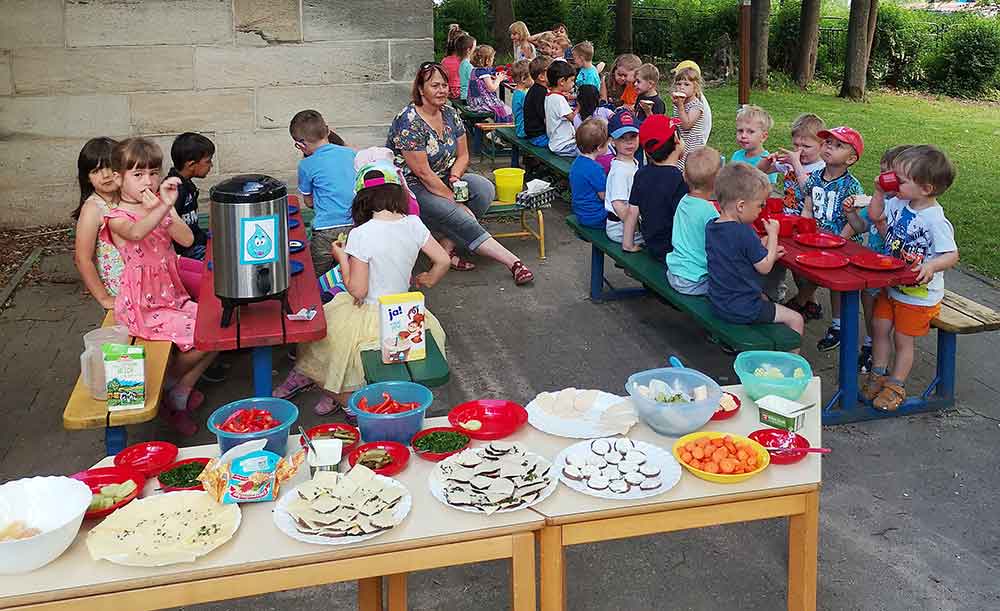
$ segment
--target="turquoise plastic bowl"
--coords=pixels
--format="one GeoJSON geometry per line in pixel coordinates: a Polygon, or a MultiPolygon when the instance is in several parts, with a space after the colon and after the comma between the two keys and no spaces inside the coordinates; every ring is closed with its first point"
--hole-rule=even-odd
{"type": "Polygon", "coordinates": [[[208,417],[207,426],[217,437],[221,453],[225,453],[229,449],[244,442],[259,439],[267,439],[265,449],[281,456],[285,456],[290,427],[295,423],[298,417],[298,409],[295,404],[283,399],[267,397],[255,397],[232,402],[219,408],[208,417]],[[281,423],[278,427],[259,432],[238,434],[223,431],[218,428],[231,414],[240,409],[264,409],[270,411],[273,417],[281,423]]]}
{"type": "Polygon", "coordinates": [[[813,376],[810,364],[805,358],[791,353],[774,351],[747,351],[739,354],[734,361],[734,369],[745,391],[753,401],[768,395],[776,395],[794,401],[801,397],[813,376]],[[784,378],[767,378],[754,375],[754,371],[761,367],[775,367],[782,372],[784,378]],[[802,378],[794,378],[795,368],[801,368],[805,374],[802,378]]]}
{"type": "Polygon", "coordinates": [[[348,410],[356,416],[362,438],[365,442],[390,441],[408,445],[414,435],[422,429],[426,410],[433,403],[433,393],[426,387],[417,383],[402,381],[390,381],[371,384],[360,389],[351,396],[348,402],[348,410]],[[419,406],[415,409],[397,414],[375,414],[361,410],[357,406],[362,397],[367,398],[368,405],[377,405],[383,402],[383,391],[388,393],[399,403],[419,402],[419,406]]]}

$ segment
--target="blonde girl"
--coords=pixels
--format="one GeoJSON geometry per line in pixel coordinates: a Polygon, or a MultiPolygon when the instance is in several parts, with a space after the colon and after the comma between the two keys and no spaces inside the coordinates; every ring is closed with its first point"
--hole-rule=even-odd
{"type": "Polygon", "coordinates": [[[78,179],[81,193],[79,203],[71,216],[77,220],[74,255],[74,262],[84,284],[93,297],[106,309],[113,309],[124,264],[120,254],[112,244],[99,240],[98,236],[105,223],[104,217],[112,207],[117,206],[119,189],[111,167],[111,153],[117,142],[109,138],[103,137],[89,140],[80,151],[78,158],[78,179]]]}
{"type": "Polygon", "coordinates": [[[633,54],[622,54],[617,57],[613,63],[610,71],[602,80],[600,95],[602,100],[614,107],[623,106],[633,107],[638,96],[634,86],[635,74],[643,62],[639,57],[633,54]]]}
{"type": "Polygon", "coordinates": [[[703,93],[704,83],[699,65],[689,59],[680,63],[673,69],[674,77],[671,93],[674,111],[673,115],[680,120],[680,133],[685,145],[684,155],[679,165],[682,169],[687,156],[691,152],[706,145],[711,131],[712,121],[711,109],[703,93]]]}
{"type": "Polygon", "coordinates": [[[510,107],[503,103],[498,94],[501,84],[506,78],[505,73],[497,74],[493,66],[495,51],[490,45],[482,45],[476,48],[472,58],[473,70],[468,89],[468,106],[473,110],[492,113],[495,121],[503,123],[512,121],[512,112],[510,107]]]}
{"type": "Polygon", "coordinates": [[[536,48],[529,40],[530,34],[526,24],[522,21],[515,21],[509,27],[510,36],[514,49],[514,58],[516,62],[525,59],[530,60],[535,58],[536,54],[536,48]]]}

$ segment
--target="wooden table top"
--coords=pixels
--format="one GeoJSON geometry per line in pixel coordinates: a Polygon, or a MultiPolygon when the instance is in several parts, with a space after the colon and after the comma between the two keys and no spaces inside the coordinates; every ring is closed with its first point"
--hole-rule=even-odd
{"type": "MultiPolygon", "coordinates": [[[[613,500],[594,497],[577,492],[561,484],[550,497],[531,508],[544,516],[550,525],[653,512],[686,506],[708,505],[743,498],[756,498],[772,495],[778,491],[817,486],[821,481],[821,456],[810,452],[801,462],[790,465],[771,465],[757,475],[739,484],[718,484],[702,480],[684,470],[678,484],[667,492],[657,496],[636,500],[613,500]]],[[[755,430],[767,427],[759,422],[756,406],[742,390],[741,385],[723,387],[738,396],[743,403],[737,415],[727,420],[709,422],[702,430],[727,432],[745,435],[755,430]]],[[[529,424],[505,440],[522,442],[527,449],[552,459],[563,449],[580,441],[542,433],[529,424]]],[[[821,446],[821,405],[820,379],[814,376],[800,402],[816,404],[808,412],[805,429],[798,431],[815,446],[821,446]]],[[[630,438],[654,444],[669,452],[677,438],[661,436],[640,421],[628,434],[630,438]]]]}
{"type": "Polygon", "coordinates": [[[790,237],[779,238],[779,244],[787,249],[785,255],[780,259],[780,263],[797,274],[824,288],[840,291],[856,291],[868,288],[881,288],[891,286],[912,284],[917,275],[907,267],[896,271],[880,271],[866,270],[851,264],[837,269],[821,269],[804,265],[796,261],[796,256],[805,253],[826,250],[849,258],[855,255],[874,252],[866,247],[850,240],[843,246],[835,248],[821,249],[802,245],[790,237]]]}
{"type": "MultiPolygon", "coordinates": [[[[406,519],[398,526],[372,539],[347,546],[324,546],[299,542],[282,533],[274,523],[272,514],[275,504],[270,502],[241,504],[242,523],[232,540],[194,562],[156,568],[128,567],[91,559],[85,544],[86,532],[100,521],[87,521],[71,547],[51,564],[25,575],[0,576],[0,608],[35,602],[54,600],[249,572],[255,570],[294,566],[479,539],[540,529],[545,522],[541,516],[529,510],[487,516],[458,511],[445,507],[430,494],[428,479],[434,464],[412,455],[409,464],[395,478],[406,486],[412,496],[412,508],[406,519]]],[[[213,444],[180,449],[179,459],[196,456],[218,456],[218,446],[213,444]]],[[[282,494],[310,476],[304,464],[298,475],[282,487],[282,494]]],[[[142,497],[157,494],[155,478],[147,482],[142,497]]],[[[110,466],[114,460],[109,456],[94,466],[110,466]]],[[[298,447],[298,435],[289,438],[289,448],[298,447]]]]}
{"type": "MultiPolygon", "coordinates": [[[[235,350],[239,348],[306,342],[321,339],[326,335],[326,325],[323,307],[319,295],[319,288],[308,247],[301,252],[290,254],[290,260],[299,261],[304,267],[303,272],[289,277],[288,300],[293,313],[304,307],[317,309],[317,315],[310,321],[292,321],[285,318],[283,334],[279,300],[269,300],[241,306],[239,314],[240,339],[237,343],[237,323],[235,313],[230,325],[224,329],[220,325],[222,305],[214,290],[214,273],[207,264],[212,261],[211,238],[206,249],[206,266],[202,278],[195,332],[195,347],[200,350],[209,351],[235,350]]],[[[308,245],[302,216],[299,212],[291,218],[300,221],[297,227],[289,229],[289,236],[308,245]]]]}

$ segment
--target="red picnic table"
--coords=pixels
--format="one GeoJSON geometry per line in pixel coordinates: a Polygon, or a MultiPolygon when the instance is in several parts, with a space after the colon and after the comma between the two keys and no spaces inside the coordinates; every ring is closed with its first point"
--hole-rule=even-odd
{"type": "MultiPolygon", "coordinates": [[[[302,272],[291,276],[288,291],[288,301],[293,313],[304,307],[317,310],[316,316],[311,321],[290,321],[281,311],[281,303],[277,300],[269,300],[244,305],[238,308],[229,327],[221,327],[222,303],[215,294],[211,241],[211,237],[206,249],[205,270],[202,277],[194,340],[196,349],[207,351],[224,351],[252,347],[254,396],[272,396],[272,345],[306,342],[322,339],[326,334],[326,324],[316,276],[308,248],[290,255],[290,260],[297,261],[305,267],[302,272]]],[[[289,237],[308,244],[302,215],[297,212],[288,219],[297,220],[299,225],[289,229],[289,237]]]]}
{"type": "Polygon", "coordinates": [[[841,308],[841,339],[839,358],[839,387],[834,396],[823,410],[823,425],[869,419],[871,415],[858,412],[874,409],[858,406],[859,395],[857,365],[859,350],[859,328],[860,292],[865,289],[914,284],[917,275],[909,265],[897,270],[878,271],[861,268],[851,263],[846,266],[832,269],[824,269],[802,264],[795,258],[800,254],[826,250],[849,258],[873,251],[858,243],[848,240],[843,246],[823,249],[803,245],[791,237],[781,237],[778,243],[787,250],[780,261],[783,266],[821,287],[840,292],[841,308]],[[839,410],[834,408],[839,402],[839,410]]]}

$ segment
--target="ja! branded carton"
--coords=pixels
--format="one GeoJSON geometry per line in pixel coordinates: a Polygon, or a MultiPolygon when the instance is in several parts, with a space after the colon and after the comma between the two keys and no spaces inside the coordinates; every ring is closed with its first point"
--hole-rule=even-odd
{"type": "Polygon", "coordinates": [[[380,343],[383,363],[388,364],[426,359],[426,346],[424,321],[425,317],[424,296],[421,292],[410,292],[379,297],[380,321],[380,343]]]}

